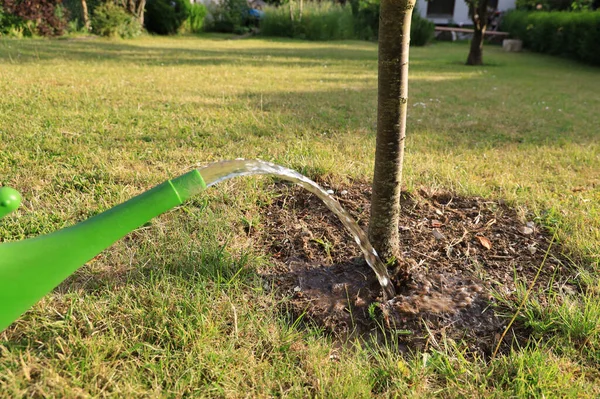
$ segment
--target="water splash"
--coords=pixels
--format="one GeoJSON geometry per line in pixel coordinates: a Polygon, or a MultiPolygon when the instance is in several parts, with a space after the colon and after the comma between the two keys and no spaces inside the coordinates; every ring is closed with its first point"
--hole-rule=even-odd
{"type": "Polygon", "coordinates": [[[376,275],[384,293],[386,299],[392,299],[395,295],[395,291],[386,268],[368,239],[365,233],[358,225],[351,216],[340,204],[315,182],[303,175],[293,170],[274,164],[258,160],[251,160],[237,159],[237,160],[218,162],[209,165],[199,170],[208,188],[218,183],[235,177],[255,175],[273,175],[285,180],[298,184],[321,199],[328,208],[333,212],[352,235],[355,241],[362,251],[367,262],[376,275]]]}

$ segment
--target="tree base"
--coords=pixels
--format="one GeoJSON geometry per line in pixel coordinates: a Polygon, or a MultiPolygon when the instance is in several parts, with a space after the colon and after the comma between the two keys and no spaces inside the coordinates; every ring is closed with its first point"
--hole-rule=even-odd
{"type": "Polygon", "coordinates": [[[471,55],[470,54],[467,60],[466,65],[474,66],[478,66],[483,65],[483,63],[482,56],[476,57],[471,57],[471,55]]]}

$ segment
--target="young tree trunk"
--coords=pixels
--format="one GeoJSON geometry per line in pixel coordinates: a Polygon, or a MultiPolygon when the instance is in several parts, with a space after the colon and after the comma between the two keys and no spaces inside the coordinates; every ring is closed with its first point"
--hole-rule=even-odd
{"type": "Polygon", "coordinates": [[[88,32],[90,31],[90,25],[88,9],[86,0],[81,0],[82,9],[82,13],[84,25],[85,30],[88,32]]]}
{"type": "Polygon", "coordinates": [[[472,3],[468,2],[469,6],[469,10],[474,26],[474,34],[471,42],[470,49],[466,64],[469,65],[483,65],[483,43],[485,34],[487,27],[488,14],[487,10],[488,6],[488,0],[480,0],[476,3],[472,3]]]}
{"type": "Polygon", "coordinates": [[[469,65],[483,65],[483,45],[484,31],[475,28],[473,38],[471,42],[470,49],[468,57],[466,64],[469,65]]]}
{"type": "Polygon", "coordinates": [[[384,261],[391,258],[400,256],[398,227],[399,223],[401,187],[405,137],[408,91],[408,67],[411,17],[416,0],[381,0],[380,7],[378,67],[378,99],[376,151],[369,236],[372,244],[384,261]]]}

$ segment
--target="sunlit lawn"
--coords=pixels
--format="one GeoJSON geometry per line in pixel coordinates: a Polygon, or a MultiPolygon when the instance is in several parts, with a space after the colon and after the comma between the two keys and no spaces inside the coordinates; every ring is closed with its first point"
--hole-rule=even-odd
{"type": "MultiPolygon", "coordinates": [[[[267,292],[254,270],[270,260],[243,231],[243,219],[257,217],[259,206],[269,201],[268,179],[252,178],[224,183],[194,201],[155,220],[102,254],[0,335],[0,397],[118,397],[366,397],[370,395],[429,397],[597,397],[600,393],[597,364],[600,360],[600,285],[597,275],[600,257],[600,69],[542,55],[505,53],[496,47],[486,47],[484,68],[465,67],[468,45],[443,43],[412,50],[405,187],[410,191],[426,185],[505,201],[539,216],[538,222],[558,230],[561,242],[577,262],[587,293],[566,298],[556,293],[540,307],[535,296],[519,320],[530,325],[538,342],[492,360],[463,358],[460,342],[405,358],[389,348],[349,344],[340,349],[331,337],[284,320],[275,296],[267,292]],[[334,351],[341,361],[331,361],[334,351]]],[[[354,179],[370,181],[374,155],[377,55],[375,44],[363,42],[321,43],[262,39],[228,40],[223,36],[146,38],[131,41],[75,40],[0,40],[0,184],[16,187],[24,195],[24,207],[16,214],[0,221],[0,240],[12,240],[49,232],[93,215],[184,171],[215,160],[260,157],[338,183],[354,179]]]]}

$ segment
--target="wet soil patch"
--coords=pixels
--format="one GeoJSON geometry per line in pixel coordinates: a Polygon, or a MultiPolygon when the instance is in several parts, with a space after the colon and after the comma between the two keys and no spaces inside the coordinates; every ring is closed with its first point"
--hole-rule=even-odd
{"type": "MultiPolygon", "coordinates": [[[[539,290],[548,288],[574,290],[569,282],[567,264],[558,245],[549,246],[553,238],[526,211],[513,209],[503,203],[475,197],[466,199],[449,193],[423,189],[413,194],[403,194],[400,232],[403,257],[396,269],[390,270],[398,295],[391,301],[385,302],[374,274],[362,258],[360,250],[337,218],[313,195],[296,186],[279,183],[272,189],[277,193],[273,202],[262,209],[262,228],[252,232],[271,255],[276,266],[262,272],[280,294],[290,298],[286,303],[296,317],[301,315],[330,332],[343,337],[353,334],[381,337],[387,334],[397,335],[400,346],[410,348],[437,344],[448,338],[465,342],[475,351],[485,356],[492,352],[514,311],[508,304],[516,302],[516,289],[530,284],[548,252],[547,257],[536,284],[539,290]]],[[[356,182],[344,187],[331,187],[321,182],[355,218],[364,230],[368,224],[371,190],[368,184],[356,182]]],[[[526,342],[528,329],[516,324],[505,340],[506,349],[515,341],[526,342]]]]}

